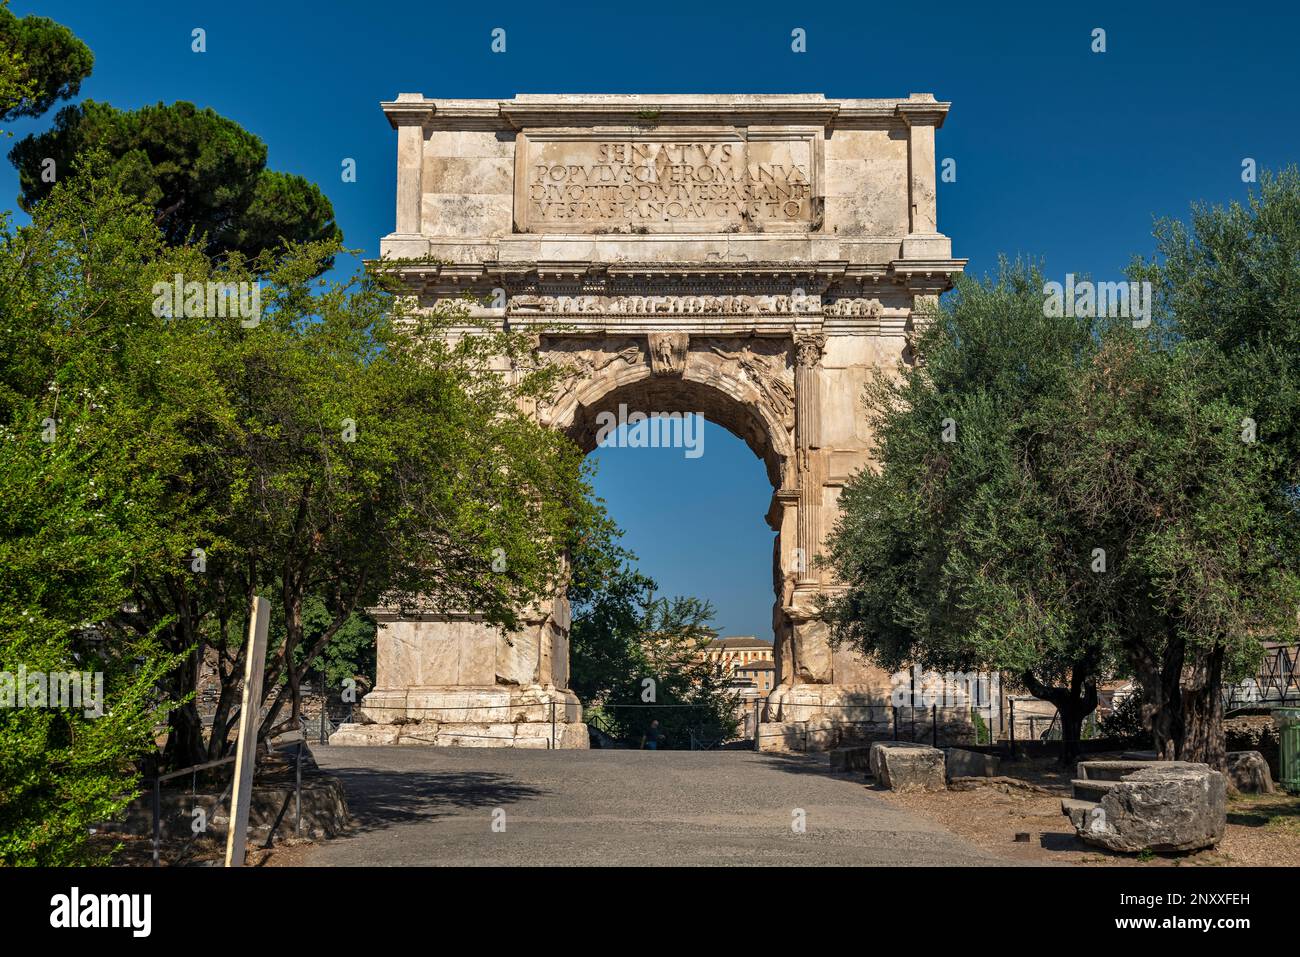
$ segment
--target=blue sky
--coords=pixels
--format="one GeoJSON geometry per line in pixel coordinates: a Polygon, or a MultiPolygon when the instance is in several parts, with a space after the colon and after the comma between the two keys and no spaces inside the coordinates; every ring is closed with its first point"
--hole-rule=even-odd
{"type": "MultiPolygon", "coordinates": [[[[1300,152],[1300,61],[1295,48],[1300,9],[1292,5],[1131,4],[952,4],[777,3],[525,4],[278,2],[169,3],[89,0],[36,3],[13,0],[13,13],[46,15],[71,27],[95,51],[96,65],[81,94],[123,108],[186,99],[236,120],[268,143],[270,166],[311,178],[330,196],[349,245],[372,257],[394,218],[395,138],[377,104],[407,90],[432,96],[505,98],[521,92],[820,93],[834,97],[900,96],[927,91],[954,105],[938,137],[937,156],[956,159],[957,182],[940,184],[939,225],[976,274],[992,269],[999,253],[1039,257],[1052,277],[1074,272],[1115,279],[1134,253],[1150,254],[1153,215],[1184,216],[1193,201],[1225,202],[1245,196],[1241,160],[1253,157],[1261,169],[1296,162],[1300,152]],[[793,54],[789,37],[795,27],[807,31],[807,53],[793,54]],[[490,52],[491,30],[506,29],[507,53],[490,52]],[[343,159],[357,160],[357,183],[340,182],[343,159]],[[191,30],[206,30],[207,53],[191,53],[191,30]],[[1091,31],[1106,29],[1107,52],[1091,53],[1091,31]]],[[[761,464],[741,441],[710,425],[702,458],[686,459],[680,449],[598,449],[597,490],[627,533],[626,541],[666,592],[701,595],[714,601],[723,633],[770,635],[772,534],[762,520],[771,493],[761,464]]],[[[14,170],[0,163],[0,196],[10,208],[18,188],[14,170]]],[[[47,126],[53,114],[12,126],[18,136],[47,126]]]]}

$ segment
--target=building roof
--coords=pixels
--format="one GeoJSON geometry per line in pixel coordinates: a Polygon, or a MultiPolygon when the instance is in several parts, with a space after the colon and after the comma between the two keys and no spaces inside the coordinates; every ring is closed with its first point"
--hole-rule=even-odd
{"type": "Polygon", "coordinates": [[[735,667],[738,672],[749,671],[769,671],[774,670],[774,665],[773,661],[760,660],[739,664],[735,667]]]}
{"type": "Polygon", "coordinates": [[[769,650],[773,648],[773,642],[765,641],[752,636],[734,636],[715,640],[709,643],[708,649],[725,649],[756,648],[769,650]]]}

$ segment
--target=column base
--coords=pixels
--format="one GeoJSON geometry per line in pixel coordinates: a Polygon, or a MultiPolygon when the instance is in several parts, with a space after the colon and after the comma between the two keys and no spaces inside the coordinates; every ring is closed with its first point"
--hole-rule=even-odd
{"type": "Polygon", "coordinates": [[[377,689],[364,697],[360,710],[364,723],[344,724],[330,737],[330,745],[419,745],[441,747],[509,747],[533,749],[585,749],[589,747],[588,727],[581,721],[581,704],[571,690],[554,688],[496,686],[492,687],[377,689]]]}
{"type": "Polygon", "coordinates": [[[759,724],[758,751],[827,751],[838,747],[892,738],[894,732],[891,704],[887,692],[883,693],[879,685],[842,685],[809,683],[779,686],[768,697],[763,721],[759,724]]]}

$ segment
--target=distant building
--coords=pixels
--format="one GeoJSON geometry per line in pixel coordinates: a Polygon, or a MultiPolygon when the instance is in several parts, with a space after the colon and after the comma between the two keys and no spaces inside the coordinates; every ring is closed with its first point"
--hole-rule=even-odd
{"type": "Polygon", "coordinates": [[[740,667],[761,662],[774,663],[774,650],[772,642],[762,640],[752,636],[735,636],[715,640],[709,643],[702,653],[710,661],[721,665],[734,676],[740,667]]]}
{"type": "Polygon", "coordinates": [[[745,664],[737,665],[734,670],[734,674],[737,679],[745,682],[746,687],[752,685],[759,693],[764,694],[772,690],[774,683],[775,666],[773,661],[767,660],[756,660],[745,664]]]}

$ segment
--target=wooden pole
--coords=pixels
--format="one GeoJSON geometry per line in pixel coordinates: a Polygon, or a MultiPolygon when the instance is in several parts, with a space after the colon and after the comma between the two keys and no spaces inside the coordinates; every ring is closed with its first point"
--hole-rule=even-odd
{"type": "Polygon", "coordinates": [[[249,809],[257,746],[257,733],[260,722],[260,708],[270,611],[269,601],[254,596],[250,616],[248,646],[231,802],[230,823],[227,838],[225,867],[240,867],[244,865],[249,809]]]}

